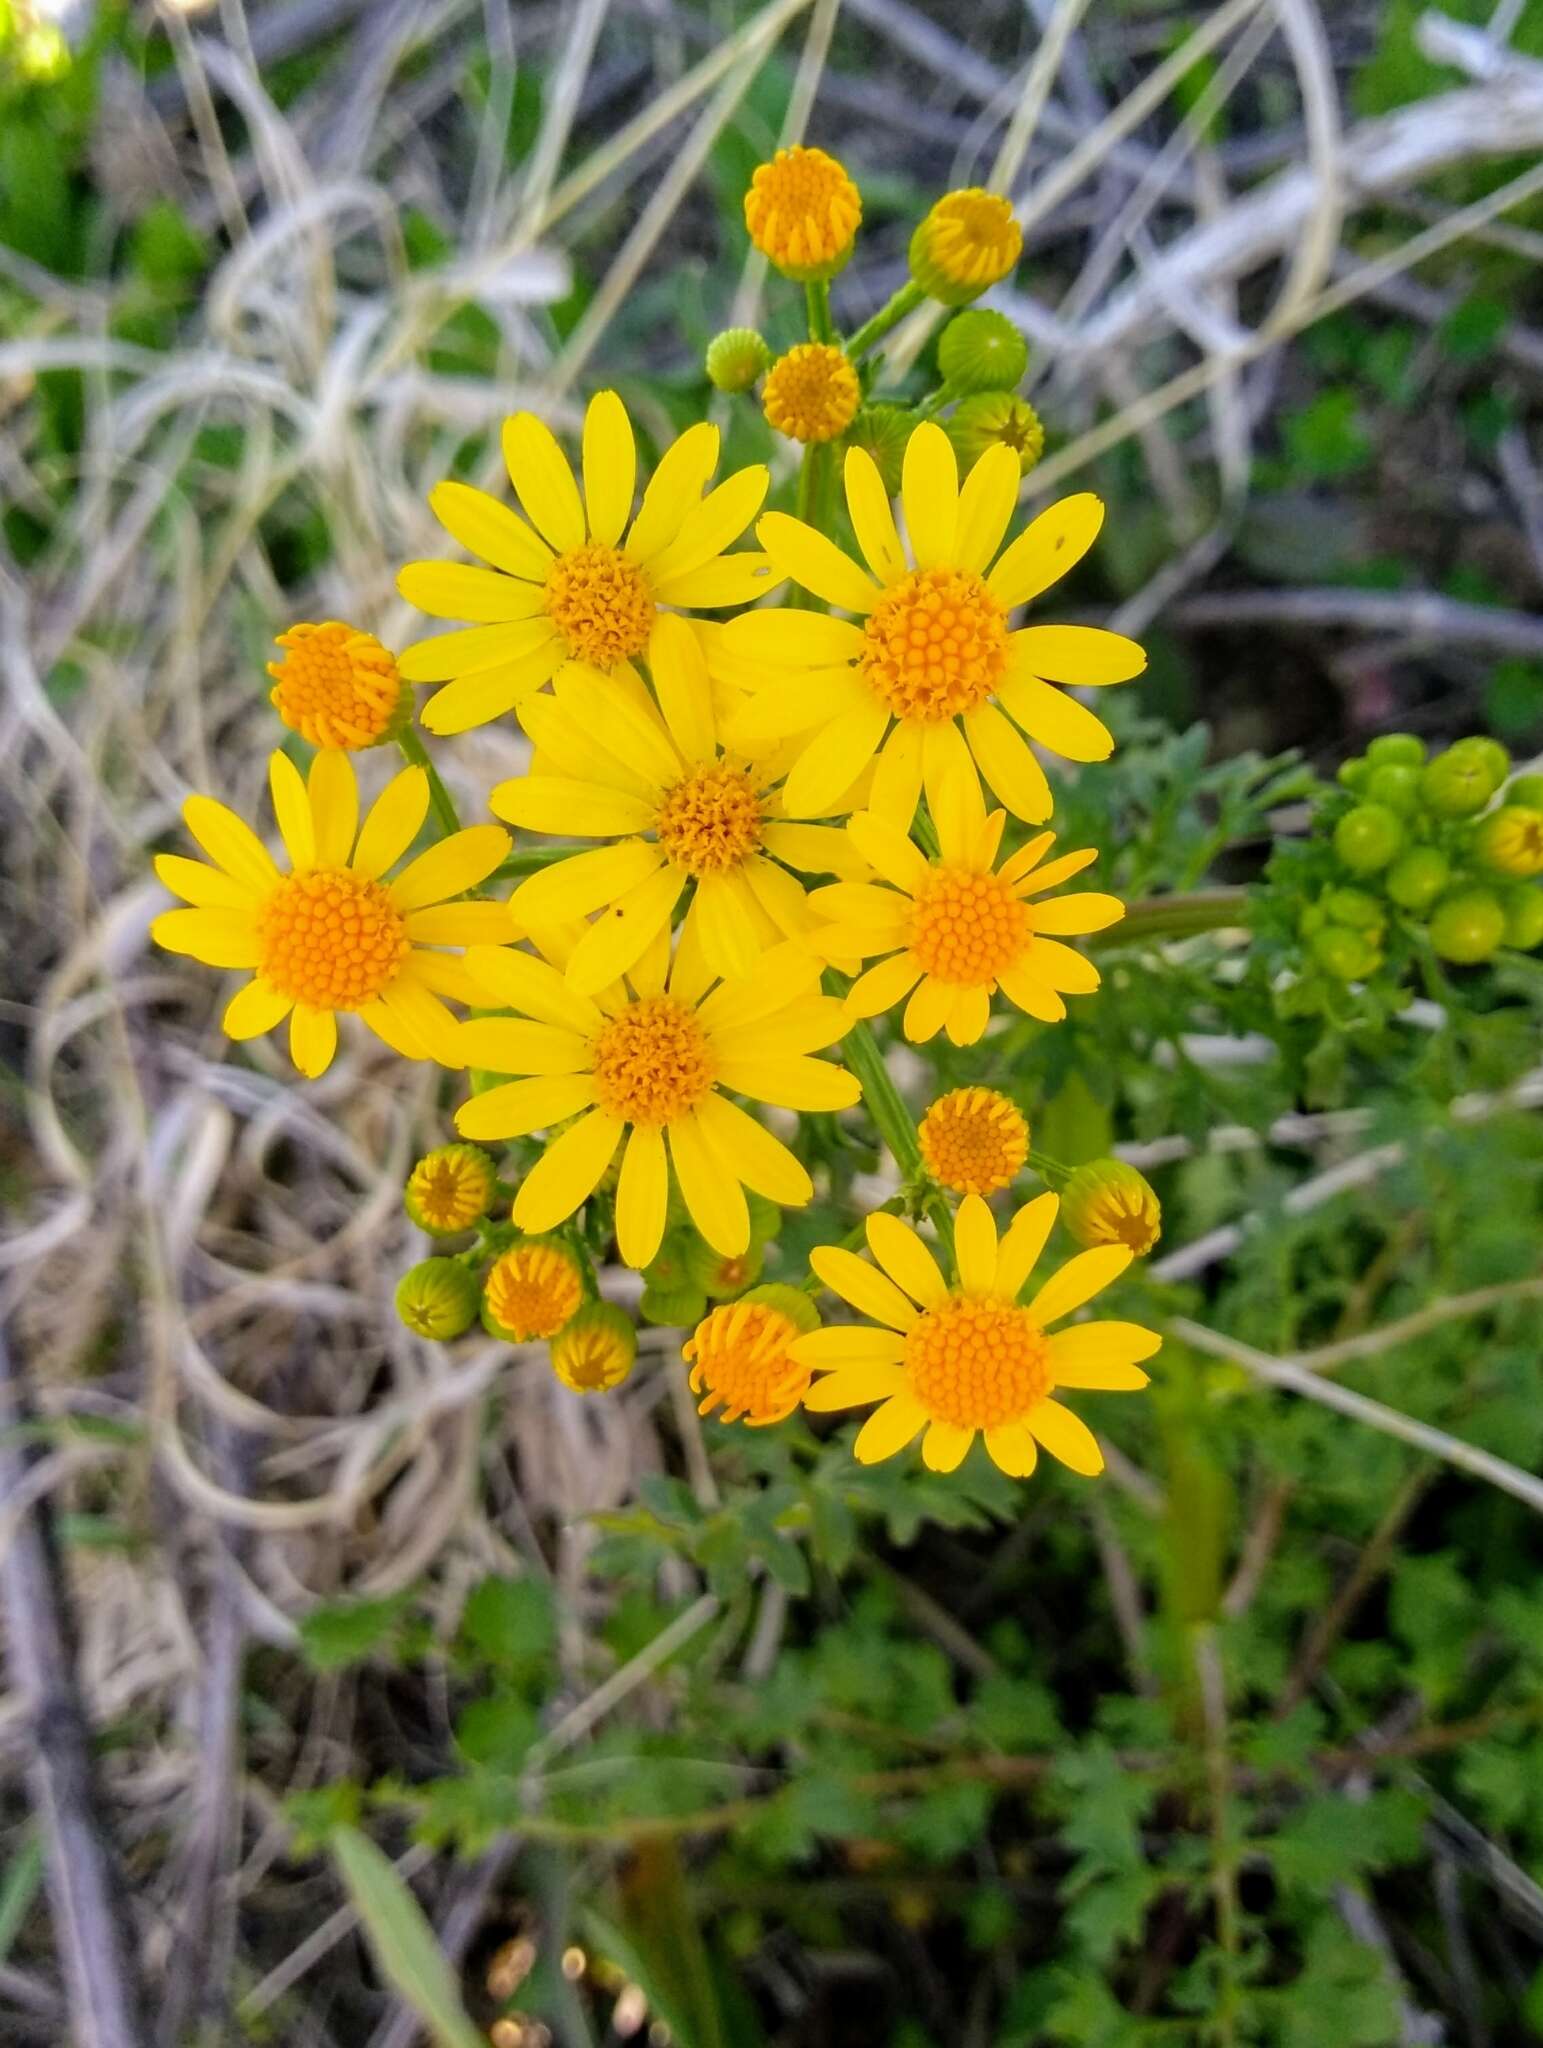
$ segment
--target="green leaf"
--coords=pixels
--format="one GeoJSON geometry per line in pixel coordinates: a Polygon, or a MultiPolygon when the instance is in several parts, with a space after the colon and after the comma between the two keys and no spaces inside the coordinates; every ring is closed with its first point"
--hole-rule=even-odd
{"type": "Polygon", "coordinates": [[[313,1668],[319,1671],[337,1670],[359,1661],[392,1641],[404,1617],[408,1596],[400,1594],[385,1598],[320,1604],[299,1621],[300,1647],[313,1668]]]}
{"type": "Polygon", "coordinates": [[[455,1975],[438,1948],[432,1928],[407,1885],[373,1841],[353,1827],[335,1829],[329,1843],[382,1973],[424,2022],[442,2048],[487,2048],[483,2037],[465,2012],[455,1975]]]}
{"type": "Polygon", "coordinates": [[[546,1678],[555,1651],[556,1631],[550,1588],[536,1578],[491,1577],[482,1581],[469,1596],[462,1617],[460,1634],[463,1646],[523,1687],[546,1678]]]}
{"type": "Polygon", "coordinates": [[[36,1897],[43,1875],[43,1852],[40,1832],[35,1829],[28,1831],[20,1847],[7,1866],[0,1881],[0,1964],[5,1961],[36,1897]]]}

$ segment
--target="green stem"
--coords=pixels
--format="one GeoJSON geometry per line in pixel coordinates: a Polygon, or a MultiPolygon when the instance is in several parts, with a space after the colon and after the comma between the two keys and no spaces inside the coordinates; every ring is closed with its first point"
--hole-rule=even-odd
{"type": "Polygon", "coordinates": [[[852,1026],[841,1044],[844,1061],[858,1079],[871,1116],[901,1172],[903,1181],[923,1189],[923,1205],[949,1258],[953,1253],[953,1218],[943,1194],[929,1179],[915,1124],[890,1074],[869,1024],[863,1019],[852,1026]]]}
{"type": "Polygon", "coordinates": [[[846,346],[847,355],[855,362],[878,342],[914,308],[922,302],[926,295],[922,287],[914,281],[909,281],[852,336],[846,346]]]}
{"type": "Polygon", "coordinates": [[[535,873],[570,857],[576,851],[570,844],[558,844],[553,846],[523,848],[507,856],[488,880],[495,881],[520,877],[535,873]]]}
{"type": "Polygon", "coordinates": [[[806,285],[806,300],[809,335],[812,342],[829,344],[834,342],[835,337],[830,308],[829,283],[825,280],[811,280],[806,285]]]}
{"type": "Polygon", "coordinates": [[[409,763],[420,767],[425,771],[428,781],[431,805],[445,836],[458,832],[461,827],[455,804],[432,762],[415,727],[405,724],[397,738],[400,751],[409,763]]]}
{"type": "Polygon", "coordinates": [[[1093,945],[1106,947],[1159,938],[1184,937],[1215,930],[1244,927],[1249,921],[1249,891],[1241,887],[1226,888],[1149,898],[1130,904],[1122,921],[1093,939],[1093,945]]]}
{"type": "Polygon", "coordinates": [[[1050,1187],[1059,1188],[1070,1177],[1072,1168],[1030,1147],[1026,1156],[1026,1163],[1041,1175],[1050,1187]]]}

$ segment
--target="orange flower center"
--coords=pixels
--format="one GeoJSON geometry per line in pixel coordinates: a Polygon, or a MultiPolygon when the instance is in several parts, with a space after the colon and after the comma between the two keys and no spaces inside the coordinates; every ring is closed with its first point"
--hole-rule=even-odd
{"type": "Polygon", "coordinates": [[[695,1011],[669,994],[638,999],[604,1025],[593,1043],[593,1069],[599,1106],[609,1115],[634,1124],[659,1127],[686,1115],[711,1091],[716,1072],[706,1035],[695,1011]]]}
{"type": "Polygon", "coordinates": [[[942,982],[963,987],[990,987],[1021,957],[1033,934],[1030,910],[999,875],[938,866],[915,891],[908,940],[909,948],[929,975],[942,982]]]}
{"type": "Polygon", "coordinates": [[[1005,277],[1016,264],[1022,247],[1022,233],[1007,199],[979,188],[966,188],[947,195],[936,203],[926,221],[926,255],[952,284],[982,288],[1005,277]]]}
{"type": "Polygon", "coordinates": [[[575,1261],[552,1245],[528,1244],[515,1247],[501,1256],[490,1270],[485,1286],[485,1301],[491,1318],[517,1341],[551,1337],[561,1330],[582,1304],[582,1285],[575,1261]]]}
{"type": "Polygon", "coordinates": [[[920,1124],[918,1134],[924,1161],[934,1179],[954,1191],[984,1195],[1009,1186],[1024,1164],[1028,1148],[1028,1125],[1016,1106],[1003,1094],[979,1086],[953,1090],[933,1103],[920,1124]]]}
{"type": "Polygon", "coordinates": [[[979,575],[942,567],[912,572],[882,595],[867,619],[860,668],[872,688],[897,717],[924,723],[940,723],[978,706],[990,697],[1006,672],[1008,653],[1006,615],[979,575]]]}
{"type": "Polygon", "coordinates": [[[1025,1309],[1011,1305],[952,1296],[920,1317],[906,1338],[905,1363],[910,1389],[931,1417],[967,1429],[990,1429],[1018,1419],[1049,1395],[1053,1387],[1047,1339],[1025,1309]]]}
{"type": "Polygon", "coordinates": [[[843,432],[857,412],[862,397],[857,374],[841,349],[825,344],[812,343],[795,346],[771,367],[764,386],[763,407],[768,423],[780,433],[804,443],[824,443],[843,432]]]}
{"type": "Polygon", "coordinates": [[[830,265],[849,247],[861,218],[861,195],[840,163],[821,150],[802,146],[776,152],[772,161],[757,167],[744,200],[745,220],[755,246],[781,269],[818,269],[830,265]]]}
{"type": "Polygon", "coordinates": [[[342,622],[331,621],[320,624],[299,623],[277,638],[286,655],[281,662],[268,664],[268,673],[276,680],[270,698],[284,723],[315,746],[351,749],[365,748],[380,740],[390,727],[402,700],[402,686],[394,657],[377,639],[342,622]]]}
{"type": "Polygon", "coordinates": [[[604,670],[637,654],[647,642],[655,614],[654,598],[640,569],[618,549],[588,541],[554,559],[545,584],[546,610],[568,646],[569,654],[604,670]]]}
{"type": "Polygon", "coordinates": [[[281,880],[256,915],[260,952],[257,970],[259,977],[294,1002],[319,1010],[356,1010],[377,997],[395,981],[411,950],[403,919],[381,883],[346,868],[328,867],[298,871],[281,880]]]}
{"type": "Polygon", "coordinates": [[[753,1426],[775,1423],[789,1416],[807,1391],[812,1371],[788,1356],[788,1348],[801,1333],[789,1317],[764,1302],[740,1302],[714,1309],[700,1324],[683,1349],[683,1357],[692,1367],[689,1386],[700,1398],[700,1413],[721,1409],[720,1420],[731,1423],[742,1418],[753,1426]]]}
{"type": "Polygon", "coordinates": [[[664,794],[655,822],[660,844],[672,863],[694,876],[715,873],[737,866],[760,845],[762,806],[748,773],[725,760],[694,769],[664,794]]]}

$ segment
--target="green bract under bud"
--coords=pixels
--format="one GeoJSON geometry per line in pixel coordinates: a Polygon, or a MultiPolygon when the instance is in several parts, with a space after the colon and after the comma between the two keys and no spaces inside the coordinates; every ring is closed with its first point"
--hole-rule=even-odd
{"type": "Polygon", "coordinates": [[[1001,313],[988,309],[974,309],[957,314],[944,329],[938,345],[938,368],[948,388],[959,395],[1012,390],[1024,376],[1029,362],[1029,346],[1017,328],[1001,313]]]}
{"type": "Polygon", "coordinates": [[[712,1300],[726,1299],[740,1294],[758,1279],[764,1260],[761,1244],[752,1242],[742,1254],[727,1258],[698,1237],[688,1245],[685,1262],[688,1283],[697,1286],[712,1300]]]}
{"type": "Polygon", "coordinates": [[[1143,1175],[1124,1161],[1107,1157],[1084,1164],[1071,1175],[1061,1193],[1061,1217],[1072,1237],[1082,1246],[1124,1245],[1137,1256],[1144,1256],[1159,1240],[1162,1213],[1157,1196],[1143,1175]]]}
{"type": "Polygon", "coordinates": [[[891,403],[863,406],[856,415],[848,432],[848,444],[864,449],[876,463],[887,493],[894,497],[900,490],[905,448],[917,423],[917,415],[905,408],[891,403]]]}
{"type": "Polygon", "coordinates": [[[629,1317],[616,1305],[599,1300],[583,1305],[550,1343],[550,1362],[555,1376],[570,1390],[580,1394],[607,1392],[621,1384],[631,1372],[637,1353],[637,1333],[629,1317]]]}
{"type": "Polygon", "coordinates": [[[992,446],[1005,445],[1017,456],[1021,474],[1027,474],[1039,460],[1044,448],[1044,429],[1038,415],[1028,402],[1005,390],[979,393],[961,401],[945,428],[963,467],[968,471],[992,446]]]}
{"type": "Polygon", "coordinates": [[[704,1291],[687,1283],[671,1288],[644,1286],[638,1309],[645,1321],[658,1326],[683,1328],[693,1326],[705,1314],[707,1305],[704,1291]]]}
{"type": "Polygon", "coordinates": [[[762,336],[752,328],[739,327],[722,331],[713,338],[706,351],[705,364],[707,376],[716,389],[725,393],[738,393],[748,390],[766,370],[772,359],[771,349],[762,336]]]}
{"type": "Polygon", "coordinates": [[[463,1334],[477,1318],[480,1292],[476,1277],[457,1261],[446,1258],[432,1258],[416,1264],[401,1277],[395,1292],[395,1308],[402,1322],[417,1335],[435,1341],[449,1341],[463,1334]]]}
{"type": "Polygon", "coordinates": [[[814,1303],[806,1291],[780,1283],[765,1283],[749,1290],[743,1297],[744,1302],[762,1305],[787,1317],[802,1334],[810,1333],[820,1326],[819,1315],[814,1303]]]}
{"type": "Polygon", "coordinates": [[[414,1167],[404,1189],[404,1207],[412,1222],[431,1235],[449,1236],[469,1229],[489,1212],[496,1192],[497,1176],[493,1161],[481,1148],[469,1143],[456,1143],[435,1149],[421,1158],[414,1167]]]}

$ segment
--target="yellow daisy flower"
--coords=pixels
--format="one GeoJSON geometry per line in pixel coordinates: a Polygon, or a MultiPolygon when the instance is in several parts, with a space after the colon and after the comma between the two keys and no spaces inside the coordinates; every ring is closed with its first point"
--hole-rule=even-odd
{"type": "Polygon", "coordinates": [[[657,701],[628,666],[607,674],[575,664],[562,671],[555,693],[526,701],[520,717],[537,750],[538,771],[500,783],[490,796],[496,815],[528,831],[613,840],[617,843],[566,859],[527,878],[511,900],[512,914],[528,928],[557,925],[606,911],[584,934],[568,962],[569,981],[589,995],[628,971],[670,925],[677,903],[691,889],[684,928],[714,976],[739,979],[754,972],[769,946],[802,933],[812,922],[802,884],[789,872],[867,874],[847,834],[835,827],[786,821],[770,786],[776,769],[722,751],[709,675],[695,634],[685,620],[665,615],[656,622],[649,649],[657,701]]]}
{"type": "Polygon", "coordinates": [[[461,1135],[477,1140],[507,1140],[578,1119],[553,1139],[516,1194],[512,1221],[526,1232],[550,1231],[583,1205],[600,1182],[626,1133],[616,1196],[617,1235],[622,1259],[636,1269],[650,1264],[663,1238],[669,1189],[666,1149],[687,1211],[700,1234],[725,1257],[739,1256],[751,1241],[745,1186],[783,1207],[802,1207],[814,1192],[807,1171],[781,1142],[727,1097],[727,1090],[794,1110],[836,1110],[857,1102],[858,1082],[841,1068],[808,1056],[837,1042],[849,1022],[840,1001],[818,994],[819,962],[790,944],[768,952],[754,981],[718,984],[694,947],[683,942],[670,961],[668,934],[663,932],[626,978],[593,998],[576,991],[557,964],[516,950],[475,949],[468,963],[495,998],[521,1014],[516,1018],[482,1018],[461,1026],[457,1046],[466,1063],[516,1078],[475,1096],[456,1115],[461,1135]]]}
{"type": "Polygon", "coordinates": [[[328,749],[316,754],[307,783],[284,753],[270,757],[271,798],[291,868],[282,872],[250,827],[225,806],[206,796],[192,795],[183,806],[183,821],[214,866],[173,854],[156,857],[155,871],[164,885],[191,907],[164,912],[150,927],[157,944],[213,966],[253,971],[225,1010],[222,1027],[233,1040],[253,1039],[289,1018],[293,1064],[309,1078],[325,1072],[337,1048],[336,1012],[355,1011],[383,1042],[406,1057],[462,1066],[455,1044],[458,1022],[441,997],[477,1004],[487,999],[460,959],[428,948],[479,944],[490,950],[518,936],[506,903],[449,901],[485,880],[507,853],[511,837],[498,826],[475,826],[437,842],[388,882],[382,878],[414,841],[428,809],[429,785],[421,767],[406,767],[388,784],[360,826],[357,780],[348,754],[328,749]]]}
{"type": "Polygon", "coordinates": [[[718,1419],[727,1424],[742,1420],[751,1427],[766,1427],[786,1419],[809,1391],[811,1368],[794,1357],[791,1348],[798,1336],[815,1328],[819,1320],[806,1296],[789,1287],[770,1286],[731,1304],[717,1306],[699,1323],[681,1353],[690,1370],[689,1385],[704,1417],[719,1409],[718,1419]]]}
{"type": "Polygon", "coordinates": [[[998,555],[1018,498],[1019,462],[1012,449],[994,446],[973,466],[961,489],[953,447],[941,426],[925,421],[905,445],[901,494],[910,548],[903,549],[877,466],[864,448],[850,447],[845,456],[846,500],[866,571],[816,529],[785,513],[765,513],[756,530],[776,569],[856,621],[788,608],[750,612],[727,625],[722,638],[735,654],[762,666],[760,687],[726,734],[729,744],[757,747],[797,735],[802,740],[788,778],[785,805],[796,816],[822,813],[878,754],[871,806],[902,829],[908,829],[924,784],[930,794],[951,762],[967,751],[1001,804],[1028,823],[1046,821],[1053,807],[1048,783],[1023,734],[1073,761],[1104,760],[1114,744],[1102,721],[1056,685],[1111,685],[1141,673],[1146,657],[1136,642],[1101,628],[1047,625],[1008,629],[1011,610],[1048,590],[1089,551],[1103,521],[1103,504],[1087,492],[1053,504],[998,555]]]}
{"type": "Polygon", "coordinates": [[[1091,1477],[1103,1469],[1103,1455],[1087,1424],[1053,1396],[1062,1389],[1134,1391],[1148,1384],[1139,1363],[1161,1348],[1158,1335],[1134,1323],[1096,1320],[1053,1333],[1048,1329],[1116,1279],[1132,1261],[1129,1249],[1112,1245],[1075,1254],[1022,1305],[1018,1300],[1057,1217],[1058,1197],[1045,1193],[1019,1210],[999,1244],[992,1212],[979,1196],[964,1197],[956,1216],[956,1281],[948,1285],[932,1252],[915,1231],[895,1216],[875,1212],[866,1220],[868,1243],[877,1267],[838,1247],[819,1247],[810,1264],[827,1286],[878,1324],[832,1326],[799,1338],[790,1347],[793,1357],[826,1374],[805,1396],[805,1408],[823,1413],[881,1401],[858,1434],[853,1450],[860,1463],[875,1463],[904,1449],[923,1429],[922,1459],[932,1471],[953,1471],[981,1431],[994,1463],[1013,1477],[1032,1473],[1040,1445],[1073,1470],[1091,1477]]]}
{"type": "Polygon", "coordinates": [[[812,893],[810,906],[833,921],[810,936],[809,944],[833,962],[890,954],[856,979],[846,999],[850,1014],[873,1016],[909,996],[902,1026],[908,1039],[923,1043],[943,1028],[957,1046],[975,1043],[987,1028],[991,996],[999,987],[1016,1006],[1043,1022],[1058,1022],[1067,1015],[1063,995],[1092,993],[1101,984],[1098,969],[1059,938],[1102,930],[1123,918],[1124,906],[1112,895],[1086,891],[1039,904],[1030,900],[1068,879],[1097,857],[1094,849],[1081,849],[1040,866],[1055,837],[1043,832],[995,868],[1006,813],[986,815],[976,780],[967,769],[952,776],[932,808],[942,856],[931,862],[904,833],[872,811],[850,818],[847,831],[882,879],[882,884],[837,883],[812,893]]]}
{"type": "Polygon", "coordinates": [[[266,665],[275,685],[269,697],[283,723],[315,746],[360,749],[371,747],[391,736],[400,719],[411,717],[411,692],[403,688],[394,657],[375,636],[335,619],[318,624],[298,622],[276,638],[284,658],[266,665]]]}
{"type": "Polygon", "coordinates": [[[489,567],[441,561],[410,562],[398,575],[400,594],[434,617],[473,621],[467,629],[416,643],[397,659],[404,680],[448,684],[424,706],[423,723],[433,732],[449,735],[498,718],[540,687],[570,658],[607,670],[644,649],[661,606],[712,609],[748,603],[783,580],[761,552],[724,553],[759,511],[770,480],[765,465],[745,467],[702,496],[719,456],[719,431],[705,422],[692,426],[664,452],[629,528],[637,470],[633,429],[617,394],[602,390],[589,403],[583,429],[583,493],[550,427],[526,411],[504,422],[503,451],[511,482],[530,523],[491,495],[459,482],[443,482],[430,495],[430,505],[448,534],[489,567]]]}

